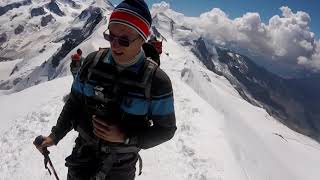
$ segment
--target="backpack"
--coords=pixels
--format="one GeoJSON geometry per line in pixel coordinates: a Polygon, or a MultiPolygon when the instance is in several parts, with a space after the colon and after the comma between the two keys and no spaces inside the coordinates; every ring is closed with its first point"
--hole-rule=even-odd
{"type": "Polygon", "coordinates": [[[80,68],[81,64],[81,58],[79,54],[75,54],[71,56],[71,62],[70,67],[73,72],[73,70],[76,71],[80,68]]]}
{"type": "Polygon", "coordinates": [[[73,54],[71,57],[72,61],[80,61],[81,58],[79,54],[75,53],[77,54],[73,54]]]}
{"type": "Polygon", "coordinates": [[[143,50],[144,50],[145,56],[150,58],[156,63],[157,63],[158,66],[160,66],[160,55],[155,47],[155,46],[150,43],[146,42],[148,43],[144,43],[142,46],[143,50]]]}
{"type": "Polygon", "coordinates": [[[155,41],[151,43],[153,44],[153,45],[159,54],[163,53],[162,52],[162,41],[155,41]]]}

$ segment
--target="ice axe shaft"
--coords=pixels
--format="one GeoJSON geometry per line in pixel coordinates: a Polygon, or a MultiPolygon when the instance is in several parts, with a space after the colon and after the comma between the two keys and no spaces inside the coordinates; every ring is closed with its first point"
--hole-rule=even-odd
{"type": "MultiPolygon", "coordinates": [[[[59,180],[59,178],[53,165],[48,155],[48,161],[50,166],[53,171],[53,173],[56,179],[59,180]]],[[[49,169],[48,168],[48,170],[49,170],[49,169]]]]}

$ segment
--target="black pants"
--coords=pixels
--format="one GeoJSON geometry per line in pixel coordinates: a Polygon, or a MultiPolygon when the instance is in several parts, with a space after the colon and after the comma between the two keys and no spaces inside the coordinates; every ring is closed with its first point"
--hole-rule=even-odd
{"type": "Polygon", "coordinates": [[[113,159],[112,162],[107,162],[108,169],[106,174],[105,180],[135,180],[135,174],[136,170],[135,166],[138,159],[138,154],[136,153],[119,154],[103,153],[97,151],[89,147],[84,147],[77,143],[72,152],[72,154],[66,158],[66,166],[68,167],[68,171],[67,180],[95,180],[95,175],[101,171],[103,172],[103,168],[106,167],[104,163],[104,159],[113,159]],[[110,158],[111,154],[115,157],[110,158]]]}

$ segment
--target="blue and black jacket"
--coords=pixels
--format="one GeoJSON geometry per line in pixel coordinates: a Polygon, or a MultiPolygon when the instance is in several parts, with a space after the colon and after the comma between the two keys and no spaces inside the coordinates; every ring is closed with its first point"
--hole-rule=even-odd
{"type": "MultiPolygon", "coordinates": [[[[171,139],[176,131],[176,122],[175,118],[173,94],[171,82],[169,78],[163,70],[157,68],[152,78],[150,96],[152,98],[146,98],[144,88],[132,82],[141,82],[148,62],[144,56],[140,58],[138,62],[119,72],[113,59],[109,52],[105,51],[96,65],[91,68],[85,65],[79,73],[73,83],[69,97],[57,121],[57,124],[53,127],[50,135],[56,144],[73,128],[76,130],[80,128],[92,137],[96,138],[93,133],[92,120],[92,115],[99,115],[105,120],[118,126],[130,139],[129,144],[144,149],[153,147],[171,139]],[[99,93],[105,99],[111,99],[110,103],[106,103],[105,101],[98,97],[99,93]],[[121,83],[123,82],[130,82],[132,83],[121,83]]],[[[92,62],[98,52],[93,52],[86,57],[85,62],[92,62]]]]}

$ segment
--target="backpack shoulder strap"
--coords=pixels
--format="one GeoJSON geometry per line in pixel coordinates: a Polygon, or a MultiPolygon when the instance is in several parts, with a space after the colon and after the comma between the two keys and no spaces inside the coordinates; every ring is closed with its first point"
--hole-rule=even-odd
{"type": "MultiPolygon", "coordinates": [[[[84,72],[90,68],[92,68],[96,66],[96,65],[99,61],[101,59],[108,53],[109,49],[110,48],[103,48],[99,49],[94,56],[95,57],[86,58],[81,66],[80,71],[79,69],[80,80],[83,80],[84,78],[84,72]]],[[[91,73],[88,72],[88,76],[90,75],[91,77],[91,73]]]]}
{"type": "Polygon", "coordinates": [[[145,67],[146,65],[145,71],[145,75],[147,78],[147,80],[145,88],[145,96],[147,100],[148,104],[148,118],[151,119],[152,112],[151,111],[151,106],[152,98],[151,91],[153,78],[158,67],[158,64],[155,62],[150,58],[146,58],[145,67]]]}
{"type": "Polygon", "coordinates": [[[151,91],[152,81],[155,74],[156,70],[158,67],[157,63],[155,62],[150,58],[146,58],[146,64],[145,75],[147,78],[146,86],[145,91],[145,95],[147,99],[151,99],[151,91]]]}
{"type": "MultiPolygon", "coordinates": [[[[95,56],[92,63],[90,64],[89,69],[94,68],[97,64],[102,58],[101,58],[103,53],[106,51],[110,50],[108,49],[100,49],[95,56]]],[[[92,73],[89,71],[87,76],[88,78],[89,80],[90,78],[92,73]]]]}

